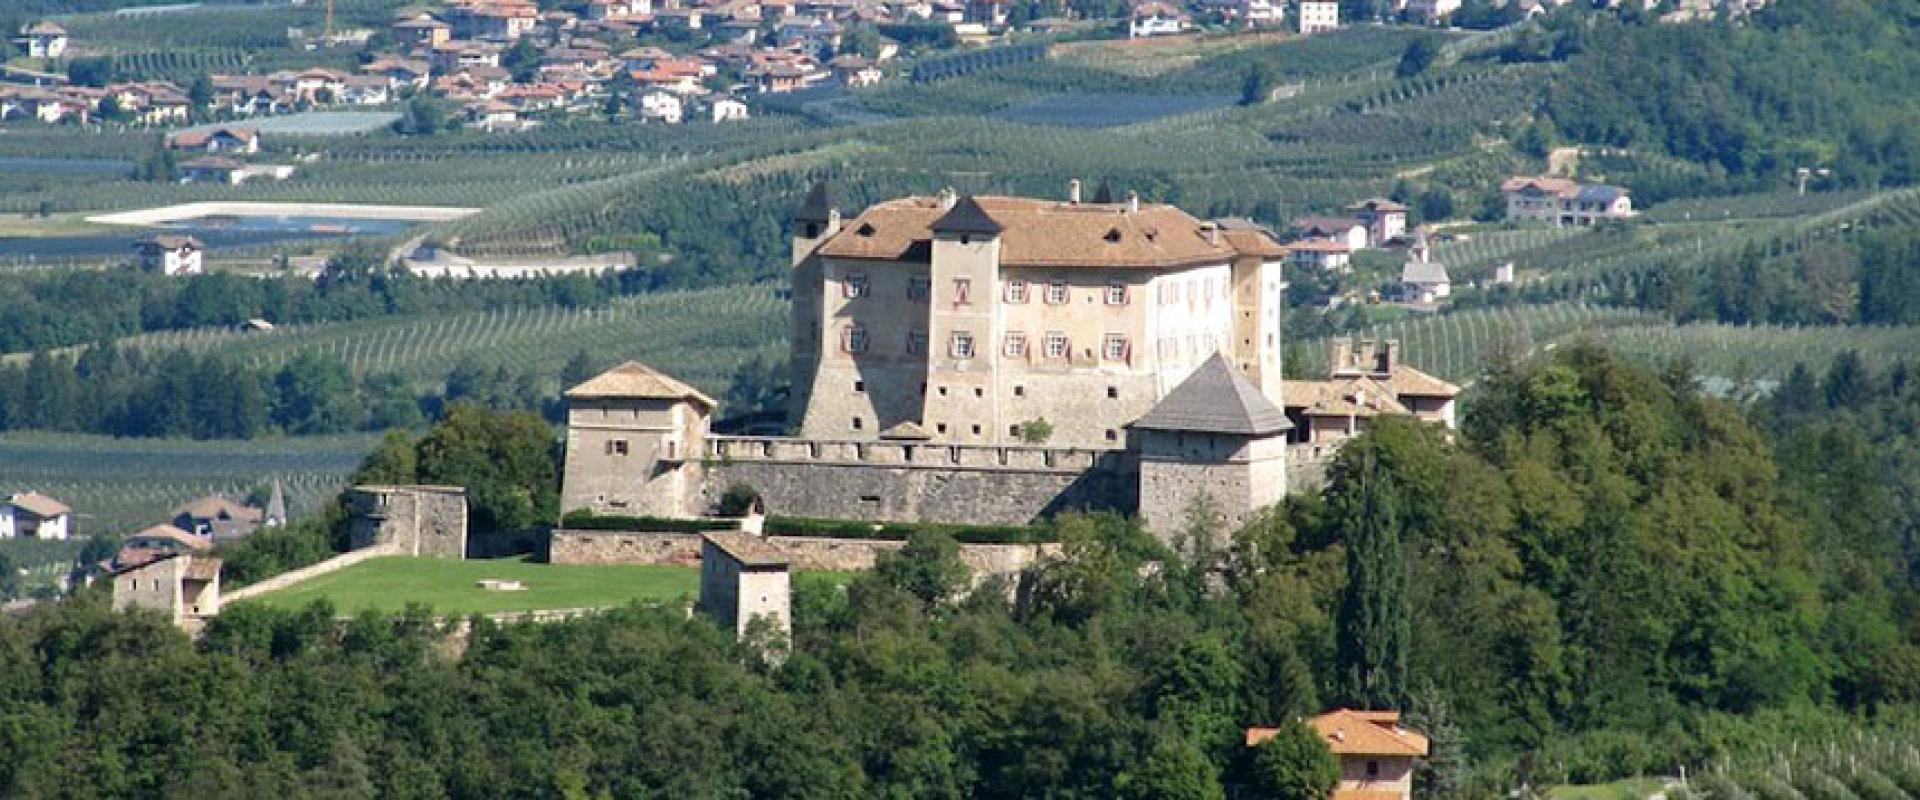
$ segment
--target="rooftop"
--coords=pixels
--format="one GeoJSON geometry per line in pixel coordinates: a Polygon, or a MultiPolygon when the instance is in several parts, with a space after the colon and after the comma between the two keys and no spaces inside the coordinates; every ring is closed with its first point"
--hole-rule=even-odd
{"type": "Polygon", "coordinates": [[[1132,426],[1138,429],[1217,433],[1256,436],[1283,432],[1293,427],[1284,412],[1217,352],[1132,426]]]}
{"type": "Polygon", "coordinates": [[[564,396],[570,400],[615,398],[681,400],[690,400],[711,409],[718,405],[715,401],[691,386],[636,361],[627,361],[568,390],[564,396]]]}
{"type": "Polygon", "coordinates": [[[50,497],[33,492],[26,492],[12,495],[8,501],[8,505],[25,510],[39,517],[51,517],[69,513],[71,508],[50,497]]]}
{"type": "Polygon", "coordinates": [[[784,567],[789,565],[789,560],[783,552],[756,535],[742,532],[710,532],[703,534],[703,539],[731,559],[745,567],[784,567]]]}

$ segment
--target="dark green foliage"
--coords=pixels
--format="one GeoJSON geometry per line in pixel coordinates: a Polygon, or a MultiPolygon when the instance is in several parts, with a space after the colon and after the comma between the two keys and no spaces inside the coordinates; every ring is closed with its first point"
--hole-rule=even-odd
{"type": "Polygon", "coordinates": [[[1439,43],[1432,36],[1422,36],[1409,41],[1395,67],[1395,76],[1401,78],[1409,78],[1423,74],[1431,67],[1440,54],[1439,43]]]}
{"type": "Polygon", "coordinates": [[[479,531],[523,531],[558,518],[558,476],[555,438],[544,420],[529,412],[499,412],[457,403],[415,445],[415,483],[466,487],[471,525],[479,531]]]}
{"type": "Polygon", "coordinates": [[[879,580],[896,589],[916,598],[924,605],[934,605],[952,598],[969,583],[970,571],[959,558],[959,544],[952,536],[934,530],[919,530],[911,533],[904,548],[882,554],[877,561],[874,573],[879,580]]]}
{"type": "Polygon", "coordinates": [[[576,530],[594,530],[696,533],[708,531],[734,530],[736,526],[734,521],[596,514],[586,509],[578,509],[567,512],[561,519],[561,527],[576,530]]]}
{"type": "Polygon", "coordinates": [[[346,515],[343,508],[333,504],[322,515],[300,520],[281,527],[263,528],[248,536],[217,548],[215,555],[222,560],[222,587],[235,588],[328,559],[346,549],[346,515]]]}
{"type": "Polygon", "coordinates": [[[752,486],[741,483],[730,484],[724,491],[718,503],[718,514],[727,517],[741,517],[762,507],[762,498],[752,486]]]}
{"type": "Polygon", "coordinates": [[[1340,777],[1340,763],[1314,730],[1299,720],[1290,720],[1281,724],[1273,737],[1253,748],[1248,786],[1261,796],[1289,800],[1324,800],[1330,796],[1340,777]]]}

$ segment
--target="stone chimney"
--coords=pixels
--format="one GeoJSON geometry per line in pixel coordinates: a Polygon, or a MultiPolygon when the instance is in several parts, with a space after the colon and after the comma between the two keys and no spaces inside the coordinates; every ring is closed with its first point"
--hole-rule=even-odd
{"type": "Polygon", "coordinates": [[[1082,193],[1082,183],[1078,178],[1068,180],[1067,190],[1068,202],[1077,205],[1081,203],[1082,193]]]}
{"type": "Polygon", "coordinates": [[[1352,369],[1352,340],[1344,336],[1338,336],[1331,340],[1330,345],[1329,363],[1330,373],[1334,376],[1338,376],[1352,369]]]}
{"type": "Polygon", "coordinates": [[[1137,191],[1128,191],[1126,195],[1126,207],[1127,213],[1136,213],[1139,211],[1140,199],[1137,191]]]}
{"type": "Polygon", "coordinates": [[[1218,245],[1219,241],[1219,225],[1216,221],[1208,220],[1201,223],[1200,230],[1203,236],[1209,245],[1218,245]]]}
{"type": "Polygon", "coordinates": [[[1400,354],[1400,342],[1396,340],[1386,340],[1381,343],[1379,350],[1379,373],[1390,375],[1399,366],[1400,354]]]}
{"type": "Polygon", "coordinates": [[[957,192],[953,187],[949,186],[942,189],[938,197],[940,206],[943,211],[952,209],[957,202],[958,198],[957,192]]]}

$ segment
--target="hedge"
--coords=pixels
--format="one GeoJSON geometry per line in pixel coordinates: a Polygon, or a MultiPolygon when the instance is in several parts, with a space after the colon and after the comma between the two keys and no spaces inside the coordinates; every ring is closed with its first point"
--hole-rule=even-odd
{"type": "Polygon", "coordinates": [[[610,531],[696,533],[737,529],[737,523],[728,520],[671,518],[619,515],[601,515],[585,509],[578,509],[564,515],[561,521],[562,529],[610,531]]]}
{"type": "Polygon", "coordinates": [[[1016,544],[1047,541],[1047,529],[1032,526],[848,521],[776,516],[768,516],[764,532],[774,536],[802,536],[843,539],[905,541],[916,531],[932,531],[944,533],[964,544],[1016,544]]]}

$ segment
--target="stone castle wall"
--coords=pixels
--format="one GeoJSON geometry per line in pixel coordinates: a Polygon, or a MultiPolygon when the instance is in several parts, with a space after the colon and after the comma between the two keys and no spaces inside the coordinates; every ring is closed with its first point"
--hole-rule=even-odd
{"type": "Polygon", "coordinates": [[[1130,513],[1137,505],[1137,479],[1131,459],[1121,450],[914,443],[891,441],[822,441],[782,438],[714,437],[708,443],[701,500],[712,505],[730,484],[750,485],[760,494],[769,513],[788,516],[883,521],[1024,524],[1045,516],[1072,510],[1116,510],[1130,513]]]}
{"type": "Polygon", "coordinates": [[[459,560],[466,557],[467,533],[467,508],[464,488],[427,486],[355,486],[347,493],[352,515],[349,545],[356,550],[377,546],[388,546],[405,555],[441,557],[459,560]]]}
{"type": "MultiPolygon", "coordinates": [[[[554,530],[548,559],[555,564],[635,564],[695,566],[700,563],[702,536],[689,533],[554,530]]],[[[772,536],[766,540],[786,554],[794,571],[862,571],[872,569],[881,553],[901,548],[905,542],[804,537],[772,536]]],[[[994,545],[990,544],[962,544],[959,556],[974,574],[976,582],[995,575],[1015,576],[1044,557],[1059,553],[1059,544],[994,545]]]]}

